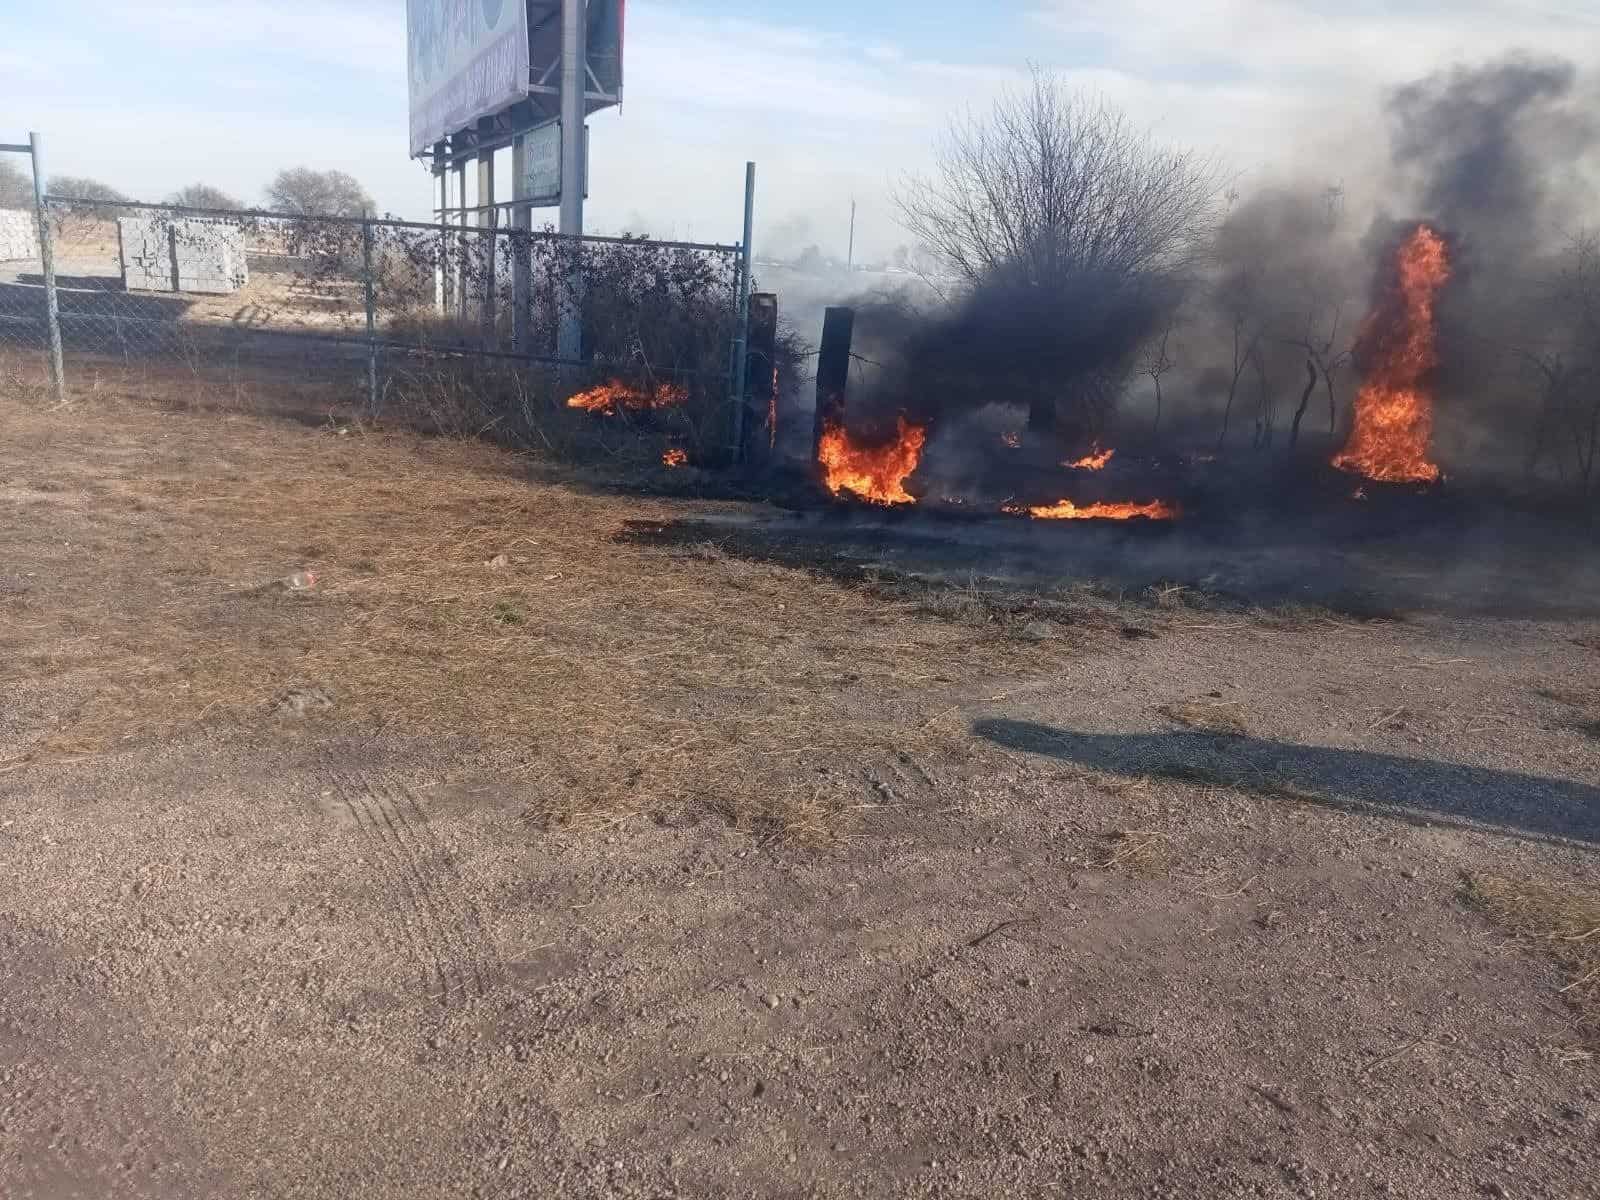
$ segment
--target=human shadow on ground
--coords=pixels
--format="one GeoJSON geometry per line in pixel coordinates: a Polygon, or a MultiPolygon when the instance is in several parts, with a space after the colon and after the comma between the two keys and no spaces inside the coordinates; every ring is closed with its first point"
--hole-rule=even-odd
{"type": "Polygon", "coordinates": [[[1025,721],[992,718],[974,723],[974,733],[1005,748],[1067,760],[1097,771],[1127,776],[1162,776],[1190,782],[1218,784],[1298,802],[1374,814],[1402,820],[1504,831],[1516,836],[1600,846],[1600,788],[1572,781],[1372,752],[1188,732],[1149,734],[1083,733],[1025,721]]]}

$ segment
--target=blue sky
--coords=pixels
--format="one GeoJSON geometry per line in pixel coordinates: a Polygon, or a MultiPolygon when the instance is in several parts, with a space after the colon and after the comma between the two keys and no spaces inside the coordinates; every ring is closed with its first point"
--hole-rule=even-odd
{"type": "MultiPolygon", "coordinates": [[[[1595,58],[1600,52],[1600,6],[1592,0],[1065,0],[739,0],[629,0],[626,106],[594,118],[590,227],[731,240],[737,236],[743,161],[755,158],[761,169],[758,233],[770,247],[810,241],[841,248],[852,194],[861,204],[861,243],[873,254],[900,242],[887,193],[901,173],[921,167],[944,120],[965,106],[983,107],[1034,61],[1112,98],[1162,136],[1214,151],[1245,175],[1307,169],[1347,180],[1383,150],[1374,115],[1383,88],[1452,61],[1481,60],[1514,47],[1595,58]]],[[[346,169],[366,182],[382,208],[415,217],[430,206],[427,176],[406,158],[405,0],[0,0],[0,141],[38,129],[47,135],[53,171],[99,177],[140,198],[157,199],[189,181],[213,182],[254,203],[276,168],[297,163],[346,169]]]]}

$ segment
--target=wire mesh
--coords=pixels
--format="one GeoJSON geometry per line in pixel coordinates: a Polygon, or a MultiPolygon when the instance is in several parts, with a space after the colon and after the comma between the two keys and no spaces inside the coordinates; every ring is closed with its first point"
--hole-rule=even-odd
{"type": "MultiPolygon", "coordinates": [[[[51,197],[46,201],[46,228],[54,254],[68,392],[110,384],[172,401],[215,405],[244,399],[313,411],[350,403],[419,413],[432,425],[527,424],[536,407],[564,406],[572,396],[609,386],[613,400],[590,410],[620,430],[643,422],[674,426],[677,440],[708,449],[727,440],[732,353],[738,326],[739,248],[662,242],[641,238],[564,239],[551,232],[276,213],[216,211],[51,197]],[[582,322],[584,359],[565,363],[557,357],[559,327],[569,315],[582,322]]],[[[44,287],[36,237],[0,243],[0,350],[20,373],[41,369],[46,335],[44,287]]]]}
{"type": "MultiPolygon", "coordinates": [[[[0,206],[0,380],[16,384],[40,385],[46,376],[47,312],[36,212],[30,207],[0,206]]],[[[13,198],[20,203],[25,198],[13,198]]]]}

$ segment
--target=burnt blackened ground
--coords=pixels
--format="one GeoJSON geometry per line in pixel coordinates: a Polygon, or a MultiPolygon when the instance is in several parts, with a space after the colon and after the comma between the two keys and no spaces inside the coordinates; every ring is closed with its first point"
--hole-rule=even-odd
{"type": "Polygon", "coordinates": [[[1409,612],[1588,618],[1600,611],[1600,549],[1594,533],[1578,524],[1446,494],[1368,486],[1366,499],[1310,508],[1240,509],[1221,514],[1192,507],[1177,521],[1044,521],[972,511],[968,506],[884,509],[849,503],[820,503],[813,508],[724,510],[638,535],[661,541],[712,541],[741,557],[857,576],[905,576],[936,584],[1051,591],[1082,586],[1134,596],[1162,594],[1191,606],[1239,609],[1314,606],[1357,618],[1392,617],[1409,612]]]}

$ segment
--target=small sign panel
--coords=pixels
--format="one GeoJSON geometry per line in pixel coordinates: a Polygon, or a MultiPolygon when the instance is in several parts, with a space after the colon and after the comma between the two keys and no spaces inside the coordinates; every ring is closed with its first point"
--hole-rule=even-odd
{"type": "MultiPolygon", "coordinates": [[[[553,121],[532,130],[525,136],[523,200],[531,207],[552,207],[560,204],[562,177],[562,127],[560,121],[553,121]]],[[[583,182],[585,199],[589,193],[589,129],[585,125],[583,149],[583,182]]]]}
{"type": "Polygon", "coordinates": [[[531,130],[526,136],[525,149],[525,177],[524,194],[529,203],[536,206],[559,205],[561,192],[561,126],[558,120],[531,130]]]}

